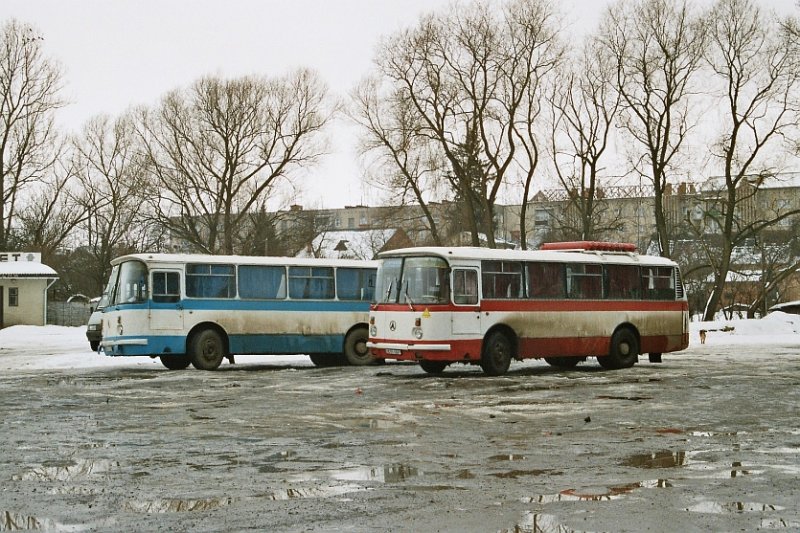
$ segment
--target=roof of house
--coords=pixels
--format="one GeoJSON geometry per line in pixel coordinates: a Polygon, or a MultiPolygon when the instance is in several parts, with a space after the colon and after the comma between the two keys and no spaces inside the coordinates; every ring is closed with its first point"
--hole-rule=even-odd
{"type": "Polygon", "coordinates": [[[51,278],[58,277],[57,272],[50,267],[39,262],[25,261],[12,261],[10,262],[0,262],[0,278],[51,278]]]}
{"type": "Polygon", "coordinates": [[[297,257],[307,257],[312,256],[327,258],[373,259],[376,255],[398,231],[397,229],[375,229],[371,230],[356,230],[328,231],[318,234],[311,243],[311,251],[307,248],[300,251],[297,257]]]}

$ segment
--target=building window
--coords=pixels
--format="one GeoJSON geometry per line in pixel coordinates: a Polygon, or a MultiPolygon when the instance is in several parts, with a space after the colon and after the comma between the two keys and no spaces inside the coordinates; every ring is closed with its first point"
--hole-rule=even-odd
{"type": "Polygon", "coordinates": [[[10,287],[8,290],[8,303],[9,307],[18,307],[19,303],[19,289],[15,287],[10,287]]]}

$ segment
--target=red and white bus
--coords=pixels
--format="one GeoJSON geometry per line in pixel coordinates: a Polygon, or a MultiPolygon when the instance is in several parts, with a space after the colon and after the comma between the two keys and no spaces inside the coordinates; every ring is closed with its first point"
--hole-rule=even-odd
{"type": "Polygon", "coordinates": [[[582,242],[552,243],[534,251],[503,250],[463,247],[426,247],[395,250],[381,254],[374,302],[370,309],[369,347],[374,358],[417,361],[425,372],[440,373],[451,363],[479,364],[487,375],[503,375],[513,359],[542,358],[555,367],[573,367],[591,355],[607,370],[634,366],[640,353],[648,353],[651,362],[661,362],[661,354],[684,349],[688,346],[688,305],[677,264],[669,259],[637,254],[633,244],[582,242]]]}

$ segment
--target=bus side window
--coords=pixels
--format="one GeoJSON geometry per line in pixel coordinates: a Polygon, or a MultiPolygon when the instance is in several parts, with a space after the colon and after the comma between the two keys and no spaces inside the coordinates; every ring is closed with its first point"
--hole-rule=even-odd
{"type": "Polygon", "coordinates": [[[160,303],[171,303],[178,302],[180,298],[180,274],[177,272],[163,272],[155,271],[152,276],[152,301],[160,303]]]}
{"type": "Polygon", "coordinates": [[[286,269],[282,266],[273,266],[241,265],[239,268],[239,294],[241,299],[284,299],[286,296],[286,269]]]}
{"type": "Polygon", "coordinates": [[[519,299],[522,295],[522,271],[520,263],[505,261],[483,261],[481,267],[482,271],[483,291],[484,298],[501,299],[519,299]]]}
{"type": "Polygon", "coordinates": [[[236,290],[235,269],[233,265],[217,264],[186,264],[186,293],[188,297],[209,298],[233,298],[236,294],[236,290]]]}
{"type": "Polygon", "coordinates": [[[567,293],[569,298],[574,299],[599,299],[603,298],[602,266],[598,264],[591,264],[575,263],[567,266],[567,293]]]}
{"type": "Polygon", "coordinates": [[[372,300],[374,293],[376,271],[372,269],[352,268],[341,267],[336,270],[336,277],[337,295],[340,300],[363,301],[368,301],[372,300]]]}
{"type": "Polygon", "coordinates": [[[335,295],[334,284],[334,273],[332,267],[289,267],[289,296],[293,299],[333,299],[335,295]]]}
{"type": "Polygon", "coordinates": [[[474,305],[478,303],[478,293],[477,274],[475,270],[462,270],[458,269],[453,271],[453,300],[455,304],[474,305]]]}
{"type": "Polygon", "coordinates": [[[639,267],[634,265],[622,265],[610,264],[605,266],[606,280],[607,289],[606,294],[607,298],[612,299],[640,299],[640,279],[639,267]]]}
{"type": "Polygon", "coordinates": [[[675,273],[673,267],[642,267],[642,277],[643,295],[645,299],[656,300],[675,300],[675,273]]]}
{"type": "Polygon", "coordinates": [[[533,262],[526,265],[527,275],[528,297],[534,299],[563,299],[565,287],[565,271],[563,263],[539,262],[533,262]]]}

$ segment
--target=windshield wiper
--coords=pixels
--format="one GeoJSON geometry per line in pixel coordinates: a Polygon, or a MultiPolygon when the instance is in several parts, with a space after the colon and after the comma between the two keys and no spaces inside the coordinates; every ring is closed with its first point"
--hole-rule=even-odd
{"type": "Polygon", "coordinates": [[[386,294],[384,300],[384,302],[390,302],[390,295],[393,287],[394,281],[394,279],[392,279],[387,289],[386,294]]]}
{"type": "Polygon", "coordinates": [[[411,311],[414,311],[413,302],[409,294],[408,290],[408,286],[407,284],[404,290],[404,295],[405,299],[408,304],[411,311]]]}

